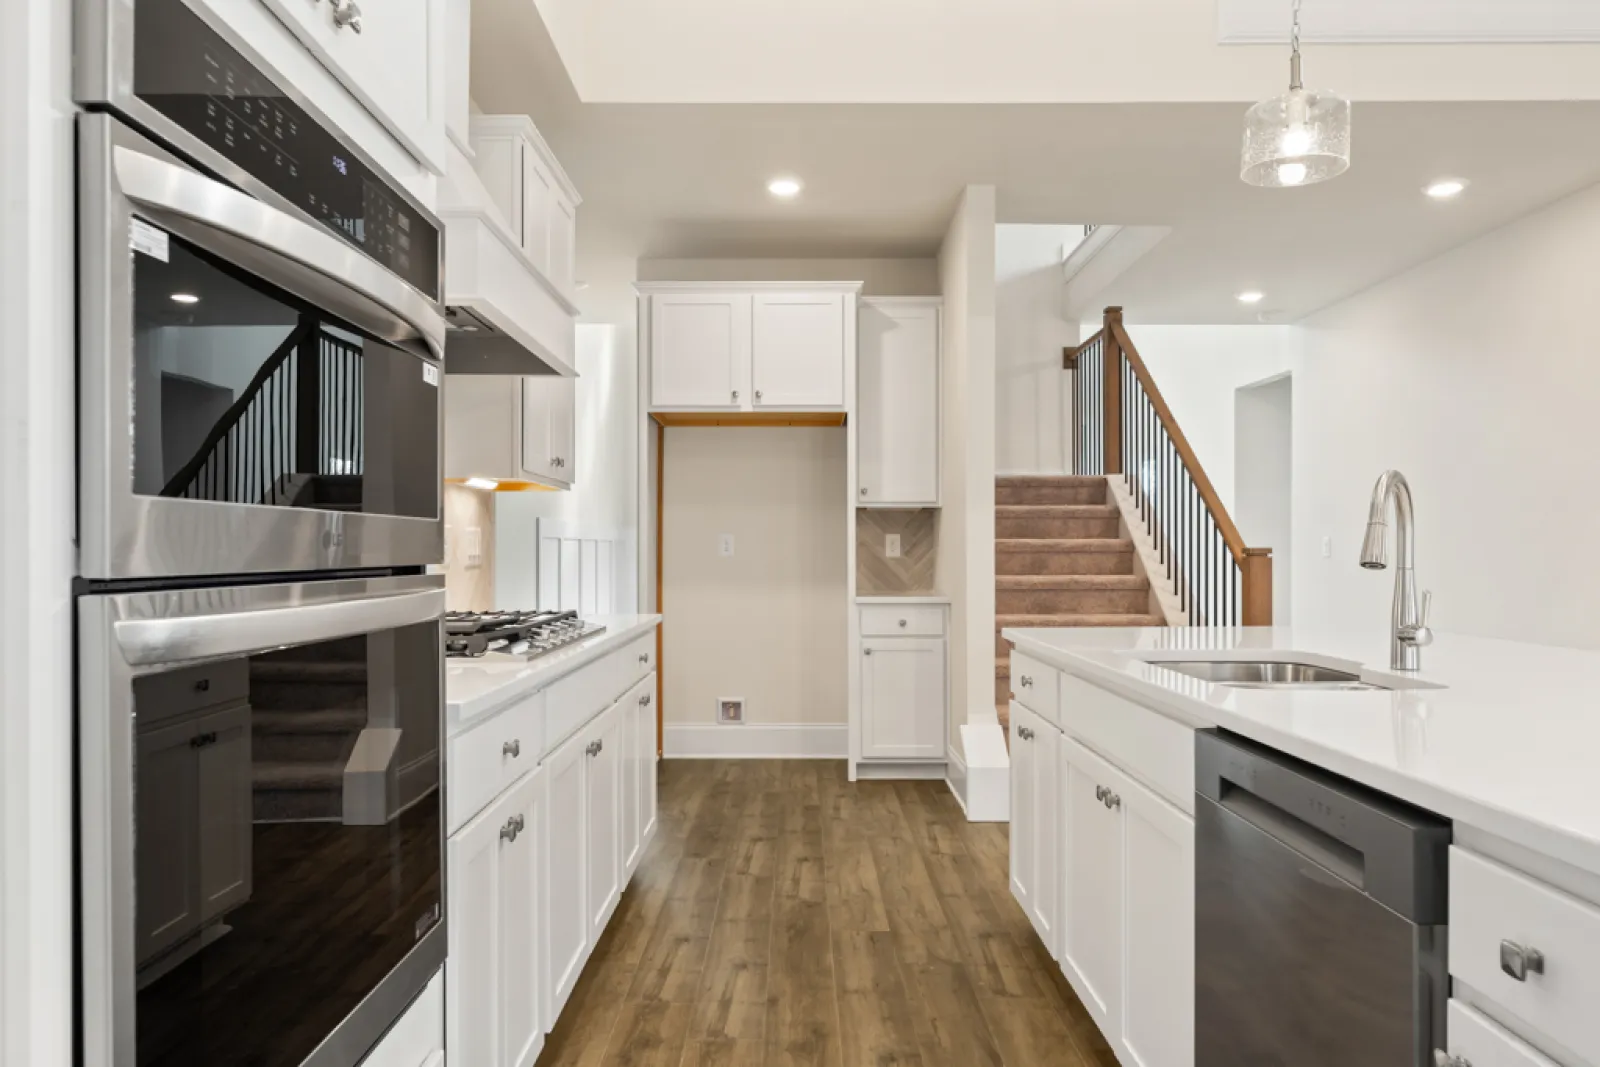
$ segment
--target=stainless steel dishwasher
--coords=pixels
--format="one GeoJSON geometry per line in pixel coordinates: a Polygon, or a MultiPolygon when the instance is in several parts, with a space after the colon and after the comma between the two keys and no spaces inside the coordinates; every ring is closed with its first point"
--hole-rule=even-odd
{"type": "Polygon", "coordinates": [[[1443,1048],[1448,988],[1446,957],[1448,821],[1229,733],[1201,730],[1196,745],[1196,1067],[1426,1067],[1435,1048],[1443,1048]]]}

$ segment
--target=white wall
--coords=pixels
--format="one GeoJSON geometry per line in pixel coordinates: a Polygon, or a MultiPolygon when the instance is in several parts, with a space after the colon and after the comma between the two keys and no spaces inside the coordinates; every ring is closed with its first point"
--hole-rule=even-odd
{"type": "Polygon", "coordinates": [[[0,624],[0,1064],[4,1067],[63,1067],[72,1062],[72,618],[74,451],[73,109],[70,100],[71,4],[8,3],[0,50],[0,194],[0,423],[0,624]]]}
{"type": "Polygon", "coordinates": [[[961,752],[959,726],[977,716],[981,722],[994,716],[995,605],[994,558],[995,393],[995,189],[991,186],[969,186],[963,191],[941,247],[939,258],[940,288],[944,298],[942,396],[944,442],[936,587],[952,599],[950,645],[951,683],[950,747],[961,752]]]}
{"type": "Polygon", "coordinates": [[[670,624],[663,628],[663,712],[667,724],[713,723],[719,698],[743,697],[750,724],[841,724],[848,720],[846,670],[847,541],[853,532],[853,517],[846,505],[846,431],[842,428],[682,428],[669,428],[665,435],[664,600],[670,624]],[[722,533],[734,536],[734,556],[721,557],[717,540],[722,533]]]}
{"type": "Polygon", "coordinates": [[[997,415],[996,467],[999,474],[1069,474],[1070,377],[1063,371],[1062,349],[1079,341],[1079,323],[1062,318],[1062,261],[1082,240],[1082,226],[1003,224],[995,227],[995,323],[997,415]]]}
{"type": "Polygon", "coordinates": [[[576,338],[576,484],[569,492],[504,492],[495,494],[494,606],[501,608],[530,608],[539,604],[537,522],[541,517],[568,523],[581,536],[615,537],[614,610],[625,613],[638,610],[638,431],[637,355],[633,327],[580,323],[576,338]]]}
{"type": "Polygon", "coordinates": [[[1273,585],[1273,619],[1286,623],[1293,617],[1290,573],[1292,556],[1293,462],[1292,433],[1293,378],[1287,373],[1261,384],[1242,387],[1235,392],[1235,501],[1231,515],[1249,545],[1273,548],[1277,571],[1273,585]]]}
{"type": "Polygon", "coordinates": [[[1420,585],[1435,590],[1434,626],[1446,630],[1581,647],[1600,647],[1600,573],[1592,554],[1600,533],[1595,414],[1600,408],[1600,319],[1595,316],[1596,279],[1600,277],[1600,189],[1598,185],[1414,269],[1303,322],[1304,354],[1295,367],[1295,511],[1294,612],[1296,622],[1341,624],[1381,632],[1389,617],[1392,573],[1359,571],[1356,559],[1373,482],[1386,467],[1402,469],[1414,486],[1418,525],[1417,572],[1420,585]],[[1333,541],[1330,560],[1316,551],[1323,536],[1333,541]]]}

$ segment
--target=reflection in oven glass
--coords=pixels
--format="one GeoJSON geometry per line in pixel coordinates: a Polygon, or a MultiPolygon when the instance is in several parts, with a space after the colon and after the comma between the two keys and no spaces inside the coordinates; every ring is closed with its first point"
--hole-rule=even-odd
{"type": "Polygon", "coordinates": [[[136,921],[138,1065],[142,1067],[297,1067],[441,918],[441,867],[438,625],[430,623],[147,676],[136,681],[136,921]]]}

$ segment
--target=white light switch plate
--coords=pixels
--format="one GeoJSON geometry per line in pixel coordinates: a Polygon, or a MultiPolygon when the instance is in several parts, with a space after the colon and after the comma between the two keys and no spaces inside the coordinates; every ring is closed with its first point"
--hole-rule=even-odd
{"type": "Polygon", "coordinates": [[[465,564],[468,568],[480,566],[482,562],[482,531],[480,527],[469,527],[465,530],[464,539],[465,564]]]}
{"type": "Polygon", "coordinates": [[[885,553],[887,558],[899,558],[901,555],[901,536],[898,534],[887,534],[885,541],[885,553]]]}
{"type": "Polygon", "coordinates": [[[1332,542],[1331,537],[1324,536],[1322,540],[1321,549],[1322,558],[1331,558],[1332,554],[1332,542]]]}
{"type": "Polygon", "coordinates": [[[735,547],[734,536],[731,534],[719,534],[718,551],[719,556],[724,557],[733,557],[735,554],[735,547]]]}

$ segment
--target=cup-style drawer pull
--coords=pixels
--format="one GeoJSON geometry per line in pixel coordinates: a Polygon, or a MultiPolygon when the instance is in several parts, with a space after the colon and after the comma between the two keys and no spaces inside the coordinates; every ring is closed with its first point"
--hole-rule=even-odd
{"type": "Polygon", "coordinates": [[[652,698],[650,694],[643,694],[639,699],[639,704],[642,706],[649,706],[652,702],[652,698]]]}
{"type": "Polygon", "coordinates": [[[1500,968],[1506,975],[1519,982],[1525,982],[1529,973],[1542,975],[1545,970],[1545,958],[1539,950],[1524,946],[1509,940],[1503,940],[1500,945],[1500,968]]]}
{"type": "Polygon", "coordinates": [[[520,755],[520,739],[513,739],[504,743],[502,750],[503,756],[507,756],[511,758],[518,758],[520,755]]]}

